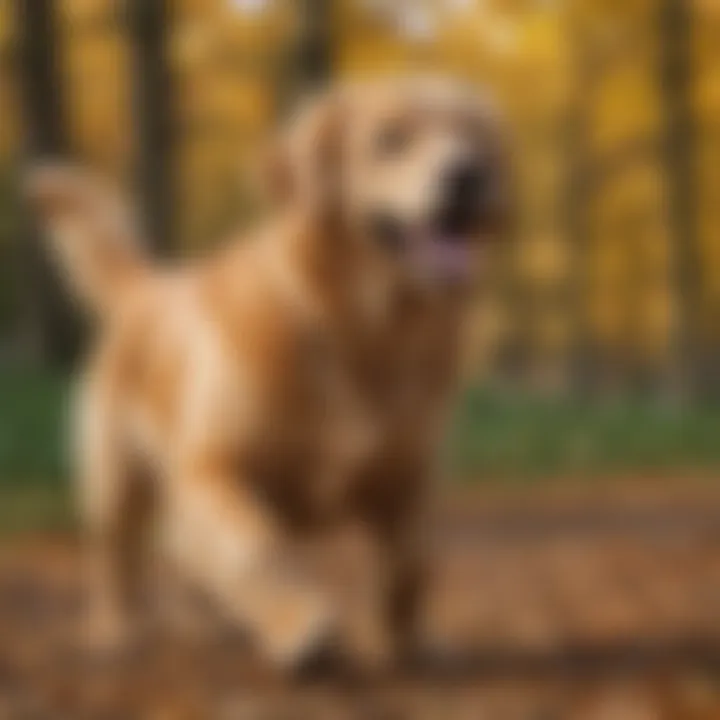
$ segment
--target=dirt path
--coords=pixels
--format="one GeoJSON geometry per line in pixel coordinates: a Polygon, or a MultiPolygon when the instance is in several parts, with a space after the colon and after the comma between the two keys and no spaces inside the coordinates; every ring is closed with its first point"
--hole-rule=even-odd
{"type": "MultiPolygon", "coordinates": [[[[25,538],[7,546],[0,557],[0,720],[102,718],[174,718],[314,720],[431,718],[481,720],[656,720],[720,720],[720,496],[706,488],[584,491],[490,495],[473,492],[450,498],[437,527],[437,575],[428,613],[427,634],[435,647],[451,648],[453,661],[410,674],[351,684],[330,678],[293,687],[271,678],[257,664],[242,639],[227,632],[190,640],[169,636],[146,642],[134,657],[100,667],[90,665],[78,648],[77,627],[82,610],[77,551],[67,538],[25,538]]],[[[348,581],[349,607],[357,591],[347,579],[358,573],[345,561],[338,576],[348,581]]]]}

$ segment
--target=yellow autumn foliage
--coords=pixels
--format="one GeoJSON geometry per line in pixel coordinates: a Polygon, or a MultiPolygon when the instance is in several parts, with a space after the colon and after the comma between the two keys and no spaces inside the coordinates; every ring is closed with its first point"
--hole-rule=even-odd
{"type": "MultiPolygon", "coordinates": [[[[678,296],[676,262],[688,249],[673,246],[671,191],[666,168],[667,101],[662,88],[661,0],[421,0],[411,3],[389,0],[333,0],[333,73],[344,79],[398,71],[441,70],[490,86],[501,102],[509,123],[518,197],[517,236],[504,270],[512,284],[533,291],[532,323],[526,338],[542,352],[571,347],[574,322],[583,317],[592,336],[615,351],[663,355],[670,347],[683,296],[678,296]],[[557,302],[563,287],[569,300],[557,302]]],[[[197,248],[231,216],[242,165],[253,157],[286,100],[289,51],[301,20],[296,2],[281,0],[170,0],[172,23],[168,33],[168,50],[175,91],[180,243],[184,248],[197,248]]],[[[132,153],[130,49],[116,0],[58,0],[62,8],[62,63],[73,144],[85,158],[119,173],[125,172],[132,153]]],[[[693,194],[697,235],[696,257],[704,308],[692,310],[709,316],[720,311],[720,1],[688,0],[693,22],[689,98],[696,132],[693,194]]],[[[11,120],[18,109],[12,90],[12,1],[0,0],[0,159],[9,157],[20,145],[22,124],[11,120]]],[[[512,295],[499,288],[473,326],[477,342],[489,347],[510,335],[517,312],[512,295]]]]}

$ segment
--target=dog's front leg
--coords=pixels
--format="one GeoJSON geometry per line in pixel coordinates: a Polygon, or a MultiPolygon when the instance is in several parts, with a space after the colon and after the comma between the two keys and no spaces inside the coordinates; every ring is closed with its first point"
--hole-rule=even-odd
{"type": "Polygon", "coordinates": [[[274,664],[292,670],[301,669],[325,650],[333,639],[334,624],[330,606],[324,594],[305,579],[292,572],[287,561],[286,541],[271,512],[255,496],[251,489],[231,472],[222,473],[213,462],[214,471],[188,473],[176,484],[168,526],[171,551],[177,567],[184,568],[200,586],[209,591],[227,616],[245,627],[258,642],[262,650],[274,664]]]}
{"type": "Polygon", "coordinates": [[[426,531],[418,513],[405,509],[400,512],[374,512],[369,515],[369,528],[374,540],[377,558],[376,609],[380,620],[381,640],[380,652],[382,661],[397,663],[412,661],[418,649],[420,624],[429,573],[426,531]]]}
{"type": "Polygon", "coordinates": [[[381,560],[382,588],[383,599],[381,609],[393,656],[397,662],[411,659],[417,650],[420,619],[428,578],[428,565],[426,553],[418,530],[413,523],[413,527],[403,527],[385,536],[383,544],[384,556],[381,560]]]}

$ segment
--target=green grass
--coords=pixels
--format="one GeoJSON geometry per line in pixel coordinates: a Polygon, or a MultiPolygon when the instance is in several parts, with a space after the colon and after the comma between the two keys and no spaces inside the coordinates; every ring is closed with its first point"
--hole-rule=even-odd
{"type": "Polygon", "coordinates": [[[625,397],[621,399],[585,401],[574,397],[553,398],[493,392],[476,388],[469,392],[459,405],[448,444],[449,463],[458,475],[475,479],[485,477],[497,480],[539,480],[551,477],[589,478],[631,474],[658,475],[720,471],[720,407],[709,403],[678,404],[647,397],[625,397]]]}
{"type": "MultiPolygon", "coordinates": [[[[720,406],[698,403],[690,405],[669,404],[648,398],[627,397],[621,400],[585,402],[573,397],[553,399],[525,394],[514,395],[478,388],[468,392],[458,407],[447,445],[449,466],[456,477],[475,481],[538,482],[551,478],[595,479],[621,475],[666,476],[720,472],[720,406]]],[[[0,528],[44,527],[67,523],[71,517],[66,451],[68,430],[67,415],[69,384],[67,377],[38,370],[0,368],[0,528]]]]}
{"type": "Polygon", "coordinates": [[[67,420],[68,392],[69,383],[66,377],[38,369],[0,369],[0,484],[4,487],[20,484],[55,483],[66,475],[67,420]]]}
{"type": "Polygon", "coordinates": [[[0,373],[0,530],[21,529],[25,527],[38,527],[47,528],[66,523],[71,516],[67,477],[67,414],[69,382],[66,377],[38,369],[1,368],[0,373]]]}

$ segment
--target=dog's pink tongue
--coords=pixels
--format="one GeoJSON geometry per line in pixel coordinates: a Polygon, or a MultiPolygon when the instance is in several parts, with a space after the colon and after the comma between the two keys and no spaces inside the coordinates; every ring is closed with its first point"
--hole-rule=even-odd
{"type": "Polygon", "coordinates": [[[468,277],[472,270],[472,255],[468,244],[464,238],[456,238],[440,236],[433,236],[426,238],[422,245],[422,254],[423,263],[428,270],[452,279],[462,279],[468,277]]]}

